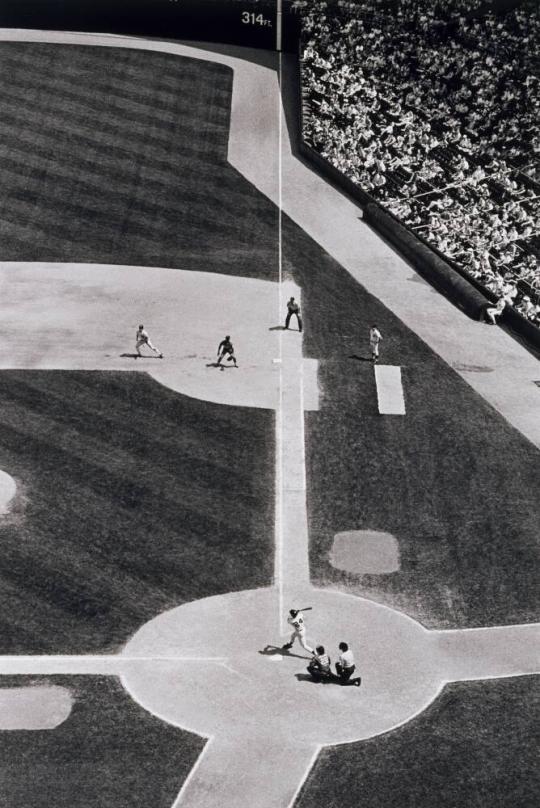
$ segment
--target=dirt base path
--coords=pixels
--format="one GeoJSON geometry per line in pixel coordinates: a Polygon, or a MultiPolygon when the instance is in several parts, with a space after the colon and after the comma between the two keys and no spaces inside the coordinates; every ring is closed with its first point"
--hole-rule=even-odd
{"type": "MultiPolygon", "coordinates": [[[[278,329],[285,316],[279,305],[282,294],[294,295],[300,301],[302,291],[295,286],[219,274],[168,269],[89,264],[0,263],[0,319],[9,336],[9,351],[0,355],[0,369],[116,370],[146,372],[161,384],[186,395],[221,404],[278,409],[280,395],[280,358],[283,332],[278,329]],[[216,367],[217,347],[226,334],[232,336],[239,367],[225,361],[223,371],[216,367]],[[140,323],[145,325],[151,340],[165,354],[162,360],[144,345],[141,349],[144,358],[136,357],[135,334],[140,323]]],[[[306,410],[317,406],[316,362],[302,359],[299,347],[296,358],[298,370],[305,378],[306,410]]],[[[13,496],[8,477],[0,475],[0,514],[3,503],[13,496]]],[[[300,345],[297,334],[290,331],[284,344],[300,345]]]]}
{"type": "Polygon", "coordinates": [[[0,29],[0,40],[95,45],[158,51],[217,62],[230,66],[234,72],[228,159],[252,184],[278,205],[372,294],[379,299],[451,366],[481,395],[530,441],[540,448],[539,388],[533,383],[540,379],[537,360],[501,329],[472,321],[428,285],[373,232],[362,222],[360,209],[297,159],[293,155],[281,99],[278,73],[272,69],[229,55],[182,44],[108,35],[0,29]]]}
{"type": "MultiPolygon", "coordinates": [[[[181,374],[172,362],[174,379],[163,380],[161,360],[148,360],[161,368],[150,372],[165,383],[185,393],[189,378],[193,396],[248,406],[267,406],[276,410],[277,474],[275,586],[268,589],[232,593],[188,603],[157,616],[135,633],[121,654],[101,657],[0,657],[0,674],[104,673],[118,676],[131,697],[160,719],[207,737],[209,741],[174,803],[175,808],[285,808],[292,804],[321,746],[369,738],[407,722],[427,707],[449,680],[531,674],[540,670],[533,643],[539,626],[432,633],[406,615],[364,599],[310,587],[309,579],[303,424],[305,409],[317,409],[316,364],[303,359],[299,334],[259,328],[246,378],[256,379],[259,365],[264,368],[257,383],[242,387],[240,370],[214,371],[208,384],[203,370],[190,373],[189,354],[181,374]],[[283,652],[288,607],[309,606],[308,641],[325,643],[334,657],[341,638],[362,649],[360,688],[314,683],[304,670],[310,657],[299,647],[283,652]]],[[[12,31],[3,34],[4,38],[148,48],[224,62],[236,69],[229,160],[263,192],[283,206],[299,224],[448,361],[495,366],[482,394],[531,439],[540,442],[539,427],[532,418],[531,371],[528,355],[500,331],[473,324],[427,287],[409,282],[412,271],[358,220],[358,210],[291,157],[284,125],[272,126],[280,114],[277,74],[264,67],[184,46],[113,37],[12,31]],[[509,393],[510,381],[520,389],[521,409],[509,393]],[[510,356],[515,373],[506,376],[510,356]]],[[[96,367],[94,332],[70,327],[50,341],[33,334],[30,350],[20,335],[18,366],[53,367],[63,358],[61,367],[96,367]]],[[[238,297],[252,288],[263,307],[255,316],[276,325],[282,321],[284,299],[295,291],[283,284],[268,284],[269,298],[257,281],[242,281],[238,297]]],[[[199,333],[191,322],[197,346],[202,338],[211,345],[234,330],[219,316],[218,301],[231,298],[231,288],[215,290],[220,276],[193,278],[215,302],[216,334],[199,333]]],[[[192,349],[174,342],[179,312],[156,297],[156,311],[164,305],[163,319],[146,323],[157,344],[161,327],[166,344],[160,348],[181,363],[176,351],[192,349]]],[[[115,355],[119,334],[102,348],[104,367],[141,361],[115,355]]],[[[95,291],[104,312],[120,304],[101,282],[95,291]]],[[[130,267],[137,296],[146,288],[146,272],[130,267]]],[[[126,311],[123,322],[133,328],[140,319],[137,309],[126,311]]],[[[67,282],[61,268],[52,267],[48,283],[67,282]]],[[[79,276],[78,283],[96,285],[96,277],[79,276]]],[[[190,283],[179,274],[166,283],[190,283]]],[[[233,308],[226,314],[234,323],[239,313],[233,308]]],[[[31,275],[33,267],[10,267],[31,275]]],[[[243,325],[250,334],[254,324],[243,325]]]]}

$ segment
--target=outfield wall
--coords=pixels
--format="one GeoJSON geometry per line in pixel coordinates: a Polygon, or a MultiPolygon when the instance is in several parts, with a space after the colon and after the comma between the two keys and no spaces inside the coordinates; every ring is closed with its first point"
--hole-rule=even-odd
{"type": "Polygon", "coordinates": [[[281,49],[296,51],[299,37],[299,19],[291,9],[291,0],[284,0],[280,6],[283,13],[278,15],[278,0],[0,0],[0,27],[93,32],[225,43],[274,50],[278,41],[278,27],[281,32],[281,49]]]}
{"type": "MultiPolygon", "coordinates": [[[[365,191],[356,185],[317,152],[303,141],[300,133],[297,144],[298,153],[322,175],[336,187],[358,203],[362,210],[365,221],[384,238],[430,283],[472,318],[480,319],[484,308],[497,300],[497,296],[479,282],[469,276],[455,264],[446,259],[424,240],[413,234],[390,213],[381,206],[365,191]]],[[[540,329],[514,309],[508,306],[500,319],[535,352],[540,352],[540,329]]]]}

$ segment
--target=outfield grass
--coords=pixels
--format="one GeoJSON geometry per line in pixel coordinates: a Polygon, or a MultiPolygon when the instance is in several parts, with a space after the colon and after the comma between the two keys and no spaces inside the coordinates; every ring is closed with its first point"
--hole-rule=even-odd
{"type": "MultiPolygon", "coordinates": [[[[151,808],[170,808],[206,741],[197,736],[164,723],[133,702],[115,677],[56,677],[39,678],[39,685],[49,683],[68,688],[75,702],[71,714],[66,721],[54,730],[0,732],[0,805],[11,808],[151,808]]],[[[13,686],[28,686],[34,680],[22,677],[10,677],[9,684],[13,686]]]]}
{"type": "Polygon", "coordinates": [[[321,410],[306,415],[308,499],[311,574],[315,584],[335,586],[370,597],[403,610],[431,627],[466,627],[535,621],[538,617],[539,591],[536,582],[540,512],[540,456],[537,450],[403,324],[298,229],[288,222],[283,230],[285,267],[302,288],[305,319],[305,351],[320,360],[321,410]],[[400,546],[401,570],[392,574],[360,576],[333,569],[328,558],[337,532],[358,529],[386,531],[395,535],[400,546]],[[369,357],[368,330],[376,322],[383,335],[381,362],[402,366],[407,416],[379,416],[372,363],[351,357],[369,357]]]}
{"type": "Polygon", "coordinates": [[[2,607],[1,653],[83,653],[116,650],[145,622],[166,609],[204,596],[268,585],[273,577],[274,515],[274,424],[272,412],[216,405],[184,397],[158,385],[144,374],[132,373],[3,371],[0,392],[0,466],[16,478],[19,494],[11,515],[0,521],[0,539],[3,561],[0,573],[0,600],[2,607]]]}
{"type": "Polygon", "coordinates": [[[270,280],[277,278],[277,211],[226,163],[232,77],[232,70],[219,64],[146,51],[66,45],[0,43],[0,238],[3,260],[95,262],[170,267],[206,271],[229,271],[241,276],[255,276],[270,280]]]}
{"type": "Polygon", "coordinates": [[[518,678],[455,684],[446,687],[441,696],[420,716],[397,730],[361,743],[323,749],[296,803],[295,808],[322,806],[328,808],[488,808],[532,808],[538,804],[538,770],[536,734],[540,716],[539,677],[518,678]]]}
{"type": "MultiPolygon", "coordinates": [[[[399,607],[431,626],[473,626],[536,620],[538,602],[534,576],[540,508],[538,452],[418,338],[293,224],[284,220],[284,272],[301,285],[305,320],[304,347],[308,354],[320,360],[322,411],[307,415],[308,495],[313,582],[340,587],[399,607]],[[335,533],[356,528],[392,532],[400,543],[401,571],[390,575],[354,576],[331,568],[328,558],[335,533]],[[384,334],[382,361],[402,365],[408,415],[403,419],[378,417],[371,365],[348,357],[367,354],[367,330],[375,320],[384,334]]],[[[8,43],[0,46],[6,94],[1,97],[0,129],[6,137],[0,149],[0,227],[6,258],[90,261],[176,266],[277,280],[277,210],[225,162],[231,86],[231,71],[218,65],[154,53],[114,49],[8,43]],[[30,187],[34,189],[26,207],[10,206],[19,193],[22,199],[30,187]],[[36,81],[42,91],[25,102],[36,81]]]]}
{"type": "MultiPolygon", "coordinates": [[[[138,374],[3,372],[0,393],[0,467],[16,476],[20,489],[14,512],[0,524],[4,552],[0,583],[2,610],[1,653],[115,651],[140,624],[164,609],[204,595],[269,584],[272,573],[274,474],[272,414],[212,405],[175,395],[138,374]]],[[[284,271],[302,287],[305,351],[320,360],[321,412],[307,415],[308,497],[312,579],[317,584],[338,587],[395,605],[432,626],[466,626],[529,621],[536,618],[535,546],[539,512],[538,453],[414,335],[296,227],[284,221],[284,271]],[[394,532],[401,547],[401,571],[392,575],[357,576],[336,572],[327,561],[335,532],[361,528],[394,532]],[[384,334],[383,362],[402,365],[408,414],[404,420],[378,417],[372,367],[349,356],[367,353],[367,329],[375,320],[384,334]]],[[[177,267],[277,280],[277,210],[225,162],[232,73],[217,65],[147,52],[72,46],[4,44],[0,45],[0,233],[3,260],[80,261],[177,267]]],[[[324,752],[300,798],[300,805],[354,806],[528,808],[531,739],[532,679],[450,687],[428,712],[403,729],[365,744],[324,752]]],[[[73,754],[64,770],[51,733],[0,734],[16,746],[1,774],[10,771],[8,806],[75,805],[73,771],[88,782],[97,756],[99,777],[107,778],[105,755],[82,740],[97,718],[88,711],[74,737],[68,721],[63,749],[73,754]],[[46,800],[31,803],[28,780],[50,782],[46,771],[35,768],[50,745],[50,766],[66,782],[64,803],[43,788],[46,800]]],[[[124,777],[136,799],[140,785],[133,772],[140,765],[153,792],[141,790],[143,804],[160,806],[153,790],[167,778],[137,763],[113,770],[117,781],[87,790],[81,806],[122,806],[124,777]]],[[[168,758],[169,770],[186,772],[199,741],[191,737],[178,759],[168,758]]],[[[121,730],[112,727],[111,755],[129,754],[121,730]]],[[[113,719],[116,701],[108,700],[113,719]]]]}

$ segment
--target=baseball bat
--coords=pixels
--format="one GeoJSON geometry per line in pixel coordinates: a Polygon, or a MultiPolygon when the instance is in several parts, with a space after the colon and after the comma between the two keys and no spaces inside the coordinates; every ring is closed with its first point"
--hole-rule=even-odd
{"type": "Polygon", "coordinates": [[[314,608],[312,607],[304,607],[298,610],[301,611],[306,611],[311,610],[314,608]]]}

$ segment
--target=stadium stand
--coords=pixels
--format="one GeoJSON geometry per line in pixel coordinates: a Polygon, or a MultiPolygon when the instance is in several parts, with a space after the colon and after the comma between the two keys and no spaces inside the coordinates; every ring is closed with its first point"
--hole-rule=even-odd
{"type": "Polygon", "coordinates": [[[305,143],[365,192],[476,286],[506,303],[535,326],[540,326],[540,140],[538,129],[540,105],[540,72],[536,44],[540,37],[540,6],[533,0],[525,0],[503,10],[477,0],[356,0],[312,0],[295,4],[302,18],[301,72],[303,101],[302,134],[305,143]]]}

